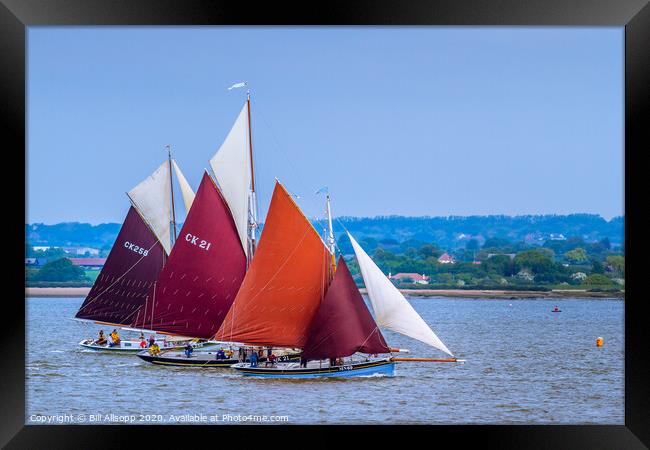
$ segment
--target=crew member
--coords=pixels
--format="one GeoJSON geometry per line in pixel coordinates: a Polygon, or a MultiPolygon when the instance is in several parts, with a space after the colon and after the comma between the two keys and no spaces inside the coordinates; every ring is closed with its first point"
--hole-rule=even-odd
{"type": "Polygon", "coordinates": [[[154,342],[149,348],[149,353],[151,356],[155,356],[159,355],[161,351],[159,346],[158,344],[154,342]]]}
{"type": "Polygon", "coordinates": [[[100,330],[98,339],[95,342],[95,344],[100,345],[105,345],[107,342],[105,335],[103,330],[100,330]]]}
{"type": "Polygon", "coordinates": [[[113,345],[119,345],[120,341],[120,338],[118,333],[116,329],[115,328],[111,334],[111,337],[113,341],[113,345]]]}
{"type": "Polygon", "coordinates": [[[271,353],[271,354],[267,356],[267,360],[265,364],[266,367],[267,365],[267,368],[270,362],[271,367],[273,367],[275,363],[277,357],[275,354],[271,353]]]}

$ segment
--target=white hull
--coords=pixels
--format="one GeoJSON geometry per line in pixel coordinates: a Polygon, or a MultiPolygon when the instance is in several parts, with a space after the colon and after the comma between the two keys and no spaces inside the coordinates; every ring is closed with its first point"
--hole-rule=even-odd
{"type": "MultiPolygon", "coordinates": [[[[131,339],[121,340],[119,344],[114,346],[110,346],[107,344],[101,345],[97,345],[93,339],[86,339],[79,342],[79,345],[87,349],[95,351],[120,352],[131,352],[136,353],[145,349],[140,346],[141,341],[131,339]]],[[[175,349],[183,349],[187,343],[182,341],[170,342],[166,342],[163,340],[156,340],[156,342],[162,350],[175,349]]],[[[215,341],[208,341],[200,343],[193,343],[194,348],[210,348],[219,344],[215,341]]]]}

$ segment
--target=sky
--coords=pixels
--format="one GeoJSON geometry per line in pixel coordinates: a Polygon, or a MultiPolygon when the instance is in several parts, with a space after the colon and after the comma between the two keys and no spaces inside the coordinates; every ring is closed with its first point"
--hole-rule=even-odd
{"type": "Polygon", "coordinates": [[[234,83],[247,80],[251,92],[253,143],[260,218],[266,213],[276,177],[289,189],[309,217],[324,215],[324,197],[314,192],[327,185],[334,216],[536,214],[595,213],[607,218],[624,214],[624,28],[616,27],[28,27],[26,223],[74,221],[91,223],[122,222],[130,205],[125,194],[166,159],[165,145],[171,143],[175,158],[195,190],[210,159],[227,135],[245,100],[245,89],[226,90],[234,83]]]}

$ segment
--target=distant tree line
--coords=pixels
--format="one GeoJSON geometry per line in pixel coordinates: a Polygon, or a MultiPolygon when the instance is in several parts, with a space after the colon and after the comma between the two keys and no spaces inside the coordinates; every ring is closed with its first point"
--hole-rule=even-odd
{"type": "MultiPolygon", "coordinates": [[[[372,218],[340,217],[333,222],[336,236],[345,236],[343,226],[358,239],[371,237],[379,241],[386,239],[401,243],[411,240],[423,243],[435,242],[444,248],[465,247],[465,241],[459,239],[459,235],[481,236],[485,239],[500,238],[515,242],[523,241],[530,235],[556,233],[566,236],[580,236],[589,241],[597,241],[607,237],[615,244],[619,244],[623,238],[624,226],[624,216],[616,217],[608,221],[598,215],[590,214],[573,214],[569,215],[529,215],[507,216],[503,215],[430,217],[381,216],[372,218]]],[[[95,225],[76,222],[68,222],[51,225],[36,223],[25,225],[26,241],[32,245],[67,246],[87,246],[97,248],[111,248],[121,226],[120,222],[95,225]]]]}
{"type": "Polygon", "coordinates": [[[28,269],[26,272],[26,281],[43,282],[85,282],[89,281],[83,268],[73,265],[69,258],[58,258],[48,262],[39,269],[28,269]]]}
{"type": "MultiPolygon", "coordinates": [[[[429,284],[435,286],[497,288],[535,286],[601,288],[621,289],[624,285],[625,269],[625,258],[621,249],[613,249],[607,237],[599,241],[588,243],[581,237],[572,237],[562,241],[548,240],[541,246],[514,242],[501,238],[489,238],[481,247],[476,240],[468,240],[466,247],[447,251],[456,261],[452,264],[443,264],[437,260],[446,250],[434,243],[422,243],[411,240],[400,243],[372,238],[361,239],[360,245],[371,254],[374,260],[384,273],[417,273],[430,277],[429,284]]],[[[349,240],[344,237],[338,243],[340,251],[349,256],[351,270],[357,277],[358,282],[362,284],[357,265],[348,248],[349,240]]],[[[410,284],[408,279],[403,279],[398,282],[401,286],[410,284]]]]}

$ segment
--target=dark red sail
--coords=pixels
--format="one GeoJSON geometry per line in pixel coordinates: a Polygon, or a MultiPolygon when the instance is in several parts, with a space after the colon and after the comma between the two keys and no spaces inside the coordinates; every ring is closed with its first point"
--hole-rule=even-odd
{"type": "Polygon", "coordinates": [[[205,173],[189,212],[167,262],[145,304],[140,310],[132,325],[135,328],[142,328],[175,335],[203,338],[211,338],[218,329],[236,296],[246,272],[246,257],[231,213],[212,179],[205,173]]]}
{"type": "Polygon", "coordinates": [[[310,359],[322,359],[349,356],[357,352],[369,354],[386,353],[390,351],[378,327],[370,313],[353,279],[345,262],[341,256],[338,264],[338,268],[328,290],[310,327],[307,342],[303,350],[303,356],[310,359]]]}
{"type": "Polygon", "coordinates": [[[133,206],[131,206],[125,220],[107,259],[101,271],[89,293],[75,317],[85,319],[119,325],[126,325],[130,324],[140,306],[144,304],[146,296],[152,287],[162,268],[166,257],[162,246],[133,206]]]}

